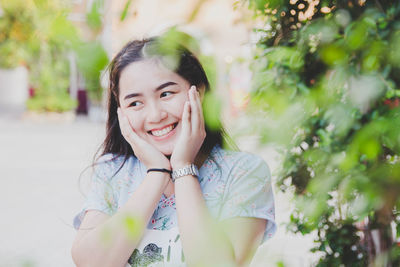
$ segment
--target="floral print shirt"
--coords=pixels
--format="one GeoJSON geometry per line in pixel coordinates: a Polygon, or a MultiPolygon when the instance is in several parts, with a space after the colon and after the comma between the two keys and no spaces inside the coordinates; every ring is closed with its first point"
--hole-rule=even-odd
{"type": "MultiPolygon", "coordinates": [[[[222,220],[235,217],[253,217],[267,220],[263,243],[276,232],[274,201],[271,183],[270,171],[266,163],[258,156],[248,153],[225,150],[216,145],[199,170],[199,181],[206,204],[211,214],[218,220],[222,220]]],[[[98,210],[112,216],[119,208],[123,206],[145,177],[147,168],[135,157],[130,157],[116,175],[113,176],[123,162],[122,157],[111,161],[114,155],[108,154],[103,156],[95,167],[91,188],[82,210],[75,218],[74,222],[75,228],[78,228],[86,211],[91,210],[98,210]]],[[[169,244],[173,240],[177,242],[179,234],[174,194],[168,198],[162,195],[156,208],[147,226],[148,232],[154,236],[154,232],[160,231],[171,232],[176,233],[169,238],[169,244]]],[[[139,265],[133,264],[138,262],[139,258],[132,258],[136,255],[145,255],[145,251],[157,251],[161,253],[162,248],[152,243],[141,245],[143,253],[136,249],[128,262],[128,266],[170,266],[168,265],[155,265],[142,263],[139,265]]],[[[163,249],[164,260],[169,258],[171,247],[163,249]]],[[[174,248],[181,249],[180,241],[179,245],[174,248]]]]}

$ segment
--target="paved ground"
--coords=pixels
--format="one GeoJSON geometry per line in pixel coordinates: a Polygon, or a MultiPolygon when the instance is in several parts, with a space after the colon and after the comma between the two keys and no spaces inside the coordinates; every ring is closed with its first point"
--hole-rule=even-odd
{"type": "MultiPolygon", "coordinates": [[[[0,209],[1,213],[0,226],[0,266],[9,267],[19,266],[58,267],[64,267],[74,266],[70,256],[70,248],[75,232],[72,226],[72,218],[81,207],[83,198],[79,188],[85,188],[89,177],[84,175],[79,184],[79,176],[82,170],[91,163],[92,157],[103,137],[103,124],[91,122],[86,118],[79,118],[73,122],[34,122],[30,120],[21,120],[21,115],[0,113],[0,209]]],[[[311,240],[290,235],[285,233],[284,227],[280,227],[274,238],[259,248],[253,263],[253,267],[275,266],[275,262],[282,260],[288,266],[310,266],[311,257],[307,250],[312,244],[311,240]]],[[[279,224],[287,220],[290,213],[290,207],[287,196],[276,194],[277,220],[279,224]]],[[[277,164],[272,152],[268,150],[259,151],[274,170],[277,164]]]]}

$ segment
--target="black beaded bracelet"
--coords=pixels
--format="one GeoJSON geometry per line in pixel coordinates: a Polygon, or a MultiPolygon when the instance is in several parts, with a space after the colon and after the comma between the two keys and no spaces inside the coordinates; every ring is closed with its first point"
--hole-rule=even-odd
{"type": "Polygon", "coordinates": [[[156,168],[151,168],[153,169],[149,169],[148,168],[147,173],[152,172],[160,172],[169,173],[171,176],[172,172],[173,171],[163,168],[160,169],[156,168]]]}

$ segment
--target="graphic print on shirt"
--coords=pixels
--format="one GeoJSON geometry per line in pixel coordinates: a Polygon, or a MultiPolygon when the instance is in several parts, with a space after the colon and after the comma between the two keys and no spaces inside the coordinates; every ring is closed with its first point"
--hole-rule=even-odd
{"type": "Polygon", "coordinates": [[[178,227],[167,230],[158,230],[146,229],[146,230],[141,241],[133,252],[128,261],[126,267],[185,267],[184,257],[178,227]]]}
{"type": "Polygon", "coordinates": [[[153,243],[149,243],[151,244],[146,245],[142,253],[137,249],[136,248],[128,261],[128,265],[129,263],[131,267],[147,267],[152,264],[158,262],[163,262],[164,260],[164,256],[160,253],[162,253],[162,248],[153,243]]]}

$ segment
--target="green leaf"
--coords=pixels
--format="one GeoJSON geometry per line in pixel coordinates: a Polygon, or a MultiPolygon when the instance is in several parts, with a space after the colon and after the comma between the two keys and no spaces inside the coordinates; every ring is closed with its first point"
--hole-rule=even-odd
{"type": "Polygon", "coordinates": [[[103,5],[104,4],[104,0],[94,0],[92,3],[92,5],[90,10],[86,15],[86,21],[90,28],[91,28],[95,31],[97,31],[101,29],[103,23],[102,18],[102,14],[100,13],[100,9],[103,5]]]}
{"type": "Polygon", "coordinates": [[[335,43],[323,47],[320,51],[320,54],[322,59],[326,64],[331,65],[335,65],[342,64],[346,63],[348,58],[348,54],[344,47],[343,46],[336,43],[335,43]]]}
{"type": "Polygon", "coordinates": [[[143,227],[143,223],[141,219],[138,217],[127,216],[124,218],[123,225],[127,233],[129,239],[135,240],[137,239],[141,236],[142,232],[141,231],[143,227]]]}
{"type": "Polygon", "coordinates": [[[216,95],[215,93],[209,92],[205,94],[202,106],[203,106],[204,119],[206,124],[210,130],[215,131],[216,131],[220,130],[221,126],[220,118],[222,105],[220,100],[216,95]]]}
{"type": "Polygon", "coordinates": [[[356,50],[359,49],[365,45],[366,45],[366,41],[368,37],[368,26],[365,22],[361,22],[357,21],[347,27],[345,31],[345,38],[347,46],[352,50],[356,50]]]}
{"type": "Polygon", "coordinates": [[[101,72],[107,65],[109,61],[108,56],[106,52],[100,43],[96,42],[91,42],[87,43],[83,43],[75,47],[75,49],[77,56],[77,64],[79,69],[85,78],[86,88],[89,92],[89,97],[93,100],[98,101],[101,99],[103,90],[100,84],[100,76],[101,72]]]}
{"type": "Polygon", "coordinates": [[[123,11],[121,13],[120,20],[121,22],[125,20],[127,16],[129,9],[130,6],[132,2],[132,0],[127,0],[124,7],[123,11]]]}

